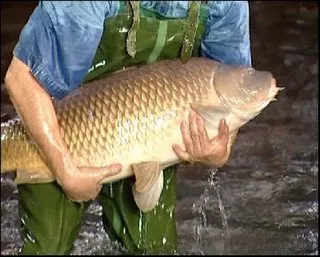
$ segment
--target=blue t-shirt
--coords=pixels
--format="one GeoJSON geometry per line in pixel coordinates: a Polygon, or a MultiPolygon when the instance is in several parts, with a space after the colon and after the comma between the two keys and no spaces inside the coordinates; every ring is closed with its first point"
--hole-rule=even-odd
{"type": "MultiPolygon", "coordinates": [[[[102,35],[105,20],[118,14],[120,6],[119,1],[86,1],[82,2],[72,1],[42,1],[35,9],[21,32],[19,40],[14,49],[13,54],[19,59],[30,67],[33,74],[52,97],[62,98],[81,84],[91,65],[102,35]]],[[[251,65],[251,58],[249,28],[249,9],[247,1],[208,1],[209,13],[206,25],[205,32],[201,45],[201,55],[229,64],[251,65]]],[[[188,8],[188,1],[141,1],[141,5],[168,17],[186,17],[188,8]]]]}

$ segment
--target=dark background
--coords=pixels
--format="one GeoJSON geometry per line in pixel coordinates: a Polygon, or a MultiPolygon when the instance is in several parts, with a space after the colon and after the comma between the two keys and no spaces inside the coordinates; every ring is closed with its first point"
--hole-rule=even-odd
{"type": "MultiPolygon", "coordinates": [[[[241,129],[233,148],[229,162],[219,171],[220,191],[229,226],[229,253],[240,254],[318,254],[318,248],[318,28],[318,5],[316,1],[250,1],[250,20],[253,68],[271,71],[277,80],[280,87],[286,87],[278,96],[278,101],[274,102],[263,111],[261,115],[241,129]]],[[[204,167],[187,166],[181,168],[178,173],[177,202],[177,224],[180,246],[185,254],[194,246],[195,237],[194,228],[201,229],[201,252],[207,254],[216,251],[225,243],[221,238],[223,224],[222,224],[215,191],[207,185],[208,173],[204,167]],[[203,215],[207,218],[205,227],[199,220],[203,215]],[[203,203],[203,197],[207,197],[209,202],[203,203]],[[195,213],[194,206],[200,211],[195,213]]],[[[12,50],[26,21],[36,5],[38,1],[26,2],[19,1],[5,2],[1,1],[1,84],[12,55],[12,50]]],[[[1,254],[16,252],[21,241],[18,235],[19,228],[16,187],[9,181],[1,179],[1,254]]],[[[98,239],[104,234],[94,225],[99,218],[95,213],[88,211],[89,222],[85,223],[73,253],[101,254],[106,249],[105,240],[98,239]]],[[[1,90],[1,112],[10,112],[10,103],[2,85],[1,90]]],[[[219,253],[226,253],[222,249],[219,253]]]]}

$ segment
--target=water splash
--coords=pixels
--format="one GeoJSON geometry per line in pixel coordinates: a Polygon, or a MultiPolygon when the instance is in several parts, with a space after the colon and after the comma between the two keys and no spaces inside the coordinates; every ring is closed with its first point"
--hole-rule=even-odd
{"type": "Polygon", "coordinates": [[[111,240],[107,233],[104,230],[102,221],[100,221],[98,225],[99,225],[94,231],[90,230],[88,226],[82,228],[78,238],[73,245],[75,246],[70,255],[83,255],[84,252],[88,255],[122,255],[127,252],[120,243],[116,241],[111,240]]]}
{"type": "Polygon", "coordinates": [[[194,227],[194,236],[195,244],[193,248],[193,253],[204,255],[206,253],[201,249],[205,249],[203,240],[202,236],[205,228],[208,226],[207,221],[207,211],[209,207],[208,203],[210,198],[210,195],[213,191],[217,197],[218,205],[219,210],[223,228],[223,232],[221,236],[222,240],[222,254],[227,254],[228,250],[229,241],[227,216],[225,210],[222,200],[220,187],[217,175],[217,169],[211,168],[208,171],[209,176],[208,181],[208,186],[206,186],[203,193],[202,193],[198,202],[193,204],[192,209],[193,213],[196,217],[196,224],[194,227]]]}
{"type": "Polygon", "coordinates": [[[222,237],[222,250],[223,254],[228,254],[229,244],[229,238],[230,238],[228,233],[229,229],[226,212],[223,204],[220,192],[221,192],[220,187],[220,186],[217,175],[216,176],[217,169],[209,169],[209,177],[208,181],[211,188],[213,188],[217,196],[218,204],[219,207],[221,220],[223,228],[222,237]]]}
{"type": "Polygon", "coordinates": [[[204,255],[206,254],[202,251],[203,247],[202,233],[204,225],[206,225],[206,221],[207,221],[206,217],[206,213],[202,202],[201,204],[201,201],[198,203],[194,203],[192,207],[192,211],[195,216],[196,220],[196,224],[193,228],[193,232],[195,243],[195,245],[193,245],[192,253],[195,254],[204,255]]]}

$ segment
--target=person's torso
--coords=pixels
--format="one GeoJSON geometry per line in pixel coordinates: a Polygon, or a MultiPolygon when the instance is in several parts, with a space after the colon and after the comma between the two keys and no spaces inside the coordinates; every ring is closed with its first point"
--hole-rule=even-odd
{"type": "Polygon", "coordinates": [[[109,18],[105,21],[104,30],[91,67],[83,82],[91,81],[105,76],[112,72],[119,70],[125,67],[151,63],[158,60],[180,58],[185,62],[192,56],[199,56],[200,50],[200,44],[205,28],[206,21],[208,16],[208,6],[204,3],[191,1],[181,4],[178,0],[175,6],[162,4],[157,6],[147,1],[145,3],[133,1],[129,2],[120,1],[120,8],[117,16],[109,18]],[[171,10],[163,10],[171,6],[171,10]],[[180,17],[185,13],[184,17],[180,17]]]}

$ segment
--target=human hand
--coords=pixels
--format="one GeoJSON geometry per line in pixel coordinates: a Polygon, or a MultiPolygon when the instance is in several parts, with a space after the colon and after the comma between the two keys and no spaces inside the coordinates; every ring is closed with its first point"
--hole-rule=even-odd
{"type": "Polygon", "coordinates": [[[219,124],[218,135],[211,139],[209,139],[205,126],[204,121],[200,115],[193,111],[191,111],[189,115],[189,125],[184,121],[182,122],[180,127],[182,134],[183,141],[185,146],[185,151],[177,144],[173,144],[173,149],[179,158],[185,161],[194,162],[198,161],[204,163],[208,164],[211,166],[220,167],[224,165],[228,159],[230,154],[228,150],[229,132],[229,128],[226,123],[225,119],[221,119],[219,124]]]}
{"type": "Polygon", "coordinates": [[[102,181],[106,178],[118,174],[122,168],[120,164],[113,164],[103,167],[95,168],[97,167],[83,167],[79,168],[75,165],[70,156],[65,156],[63,159],[63,166],[64,172],[56,173],[61,175],[57,179],[58,184],[62,187],[64,191],[70,200],[77,202],[88,201],[93,199],[97,197],[102,188],[102,181]]]}

